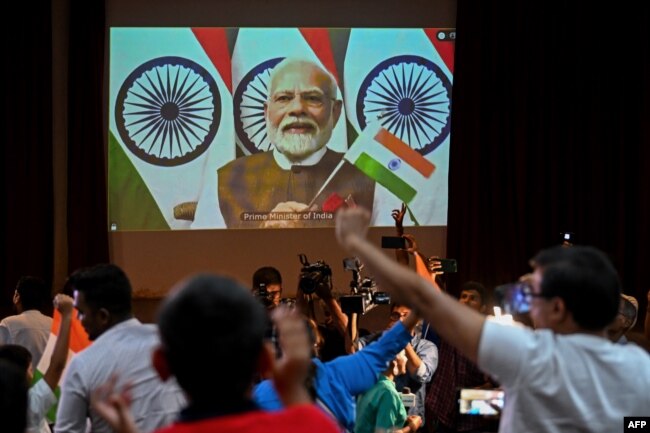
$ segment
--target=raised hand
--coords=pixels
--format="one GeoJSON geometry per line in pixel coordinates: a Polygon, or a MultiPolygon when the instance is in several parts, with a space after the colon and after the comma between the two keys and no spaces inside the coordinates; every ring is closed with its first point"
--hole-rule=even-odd
{"type": "Polygon", "coordinates": [[[304,385],[311,365],[312,351],[312,343],[309,336],[305,319],[295,311],[280,307],[274,310],[272,315],[279,337],[279,343],[283,356],[275,362],[273,373],[273,380],[277,391],[285,406],[311,402],[308,391],[304,385]]]}
{"type": "Polygon", "coordinates": [[[53,301],[54,308],[63,316],[67,315],[71,315],[74,308],[73,300],[71,297],[64,294],[57,294],[53,301]]]}
{"type": "Polygon", "coordinates": [[[337,213],[336,222],[336,233],[337,239],[341,246],[347,249],[350,249],[350,242],[354,237],[365,238],[370,220],[370,215],[368,211],[360,207],[348,209],[342,209],[337,213]]]}
{"type": "Polygon", "coordinates": [[[394,209],[391,213],[391,215],[395,221],[395,226],[397,230],[397,232],[399,236],[403,235],[404,232],[403,227],[403,221],[406,210],[406,206],[405,203],[402,203],[401,209],[394,209]]]}

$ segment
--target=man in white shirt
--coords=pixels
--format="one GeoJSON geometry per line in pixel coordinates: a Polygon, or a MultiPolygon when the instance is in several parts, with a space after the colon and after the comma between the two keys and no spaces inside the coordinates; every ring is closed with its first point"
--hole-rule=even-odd
{"type": "Polygon", "coordinates": [[[648,416],[650,405],[650,357],[639,347],[616,345],[606,339],[606,329],[616,315],[619,302],[620,285],[616,271],[603,253],[591,247],[553,248],[541,252],[533,259],[534,269],[528,288],[521,293],[531,302],[530,315],[536,330],[505,325],[490,320],[433,287],[431,283],[385,256],[383,252],[365,239],[370,214],[359,208],[346,210],[338,214],[336,234],[341,245],[362,260],[381,286],[409,304],[425,318],[440,335],[502,384],[506,394],[506,403],[501,418],[499,432],[592,432],[607,433],[621,430],[625,416],[648,416]]]}
{"type": "Polygon", "coordinates": [[[131,383],[132,410],[136,424],[143,433],[149,432],[171,423],[186,401],[175,382],[162,382],[152,366],[151,357],[153,349],[160,343],[156,326],[142,324],[131,315],[131,285],[123,271],[115,265],[105,264],[77,272],[71,278],[71,284],[75,291],[75,305],[79,312],[79,318],[93,344],[74,357],[71,361],[63,382],[55,429],[56,433],[82,433],[86,431],[87,422],[86,417],[90,418],[92,432],[112,432],[111,428],[90,406],[91,392],[114,376],[118,376],[116,387],[131,383]]]}
{"type": "Polygon", "coordinates": [[[33,366],[38,366],[49,337],[52,322],[52,318],[41,313],[39,309],[43,307],[45,302],[50,302],[50,293],[44,281],[38,277],[26,276],[18,281],[13,298],[14,307],[19,314],[7,317],[0,322],[0,345],[7,344],[15,344],[27,348],[31,354],[33,366]]]}

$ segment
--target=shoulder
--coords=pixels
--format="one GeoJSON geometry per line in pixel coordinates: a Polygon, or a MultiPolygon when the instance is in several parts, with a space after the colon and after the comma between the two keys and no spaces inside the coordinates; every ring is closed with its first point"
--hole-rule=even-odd
{"type": "Polygon", "coordinates": [[[275,422],[286,423],[286,432],[298,432],[309,431],[313,433],[329,433],[340,432],[340,430],[330,417],[324,414],[323,411],[312,404],[305,404],[303,405],[293,406],[282,412],[274,414],[275,422]],[[300,420],[299,424],[295,420],[300,420]]]}
{"type": "Polygon", "coordinates": [[[423,352],[437,351],[438,347],[432,342],[417,335],[413,338],[411,343],[416,350],[418,352],[422,351],[423,352]]]}

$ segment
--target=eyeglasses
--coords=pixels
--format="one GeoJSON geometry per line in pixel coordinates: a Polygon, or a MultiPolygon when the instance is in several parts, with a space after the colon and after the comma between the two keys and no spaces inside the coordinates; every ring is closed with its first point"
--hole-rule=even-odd
{"type": "MultiPolygon", "coordinates": [[[[301,101],[308,106],[314,108],[320,108],[329,100],[336,100],[322,93],[316,92],[304,92],[298,94],[301,101]]],[[[271,103],[278,106],[283,107],[288,105],[296,98],[296,94],[292,92],[279,92],[281,93],[274,94],[271,99],[271,103]]]]}
{"type": "Polygon", "coordinates": [[[495,295],[500,301],[498,302],[506,314],[520,314],[529,313],[533,298],[540,298],[549,299],[555,296],[544,294],[534,293],[531,285],[527,282],[518,282],[499,286],[495,290],[495,295]]]}

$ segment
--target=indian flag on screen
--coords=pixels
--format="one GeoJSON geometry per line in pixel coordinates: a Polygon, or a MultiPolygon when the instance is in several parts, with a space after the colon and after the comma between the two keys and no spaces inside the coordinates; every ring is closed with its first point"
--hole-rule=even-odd
{"type": "Polygon", "coordinates": [[[234,129],[232,118],[231,68],[226,29],[218,28],[112,28],[110,43],[109,146],[109,223],[112,230],[188,229],[193,220],[202,191],[216,182],[216,170],[235,157],[234,129]]]}
{"type": "MultiPolygon", "coordinates": [[[[80,352],[91,344],[86,333],[77,317],[77,313],[75,309],[72,314],[69,344],[68,361],[61,377],[61,382],[65,376],[67,370],[67,366],[72,356],[80,352]]],[[[49,366],[55,343],[58,337],[61,320],[61,315],[56,309],[53,315],[53,319],[50,334],[44,351],[38,365],[35,370],[34,381],[42,379],[49,366]]],[[[56,405],[48,411],[47,418],[50,423],[54,423],[57,407],[56,405]]],[[[55,392],[58,400],[60,394],[60,389],[58,386],[55,392]]]]}
{"type": "Polygon", "coordinates": [[[417,194],[423,191],[436,168],[434,164],[429,161],[379,124],[375,123],[367,127],[358,138],[345,155],[345,159],[396,196],[400,201],[409,205],[415,198],[417,194]]]}
{"type": "Polygon", "coordinates": [[[375,203],[373,214],[377,216],[375,225],[393,225],[391,209],[400,208],[400,200],[408,203],[409,209],[421,225],[447,225],[449,144],[451,105],[451,70],[449,65],[453,65],[453,43],[440,40],[443,34],[433,29],[351,29],[344,62],[345,103],[349,122],[358,135],[375,123],[380,125],[437,168],[435,172],[422,178],[416,187],[407,181],[397,189],[397,182],[390,182],[392,189],[380,182],[375,192],[375,203]]]}

